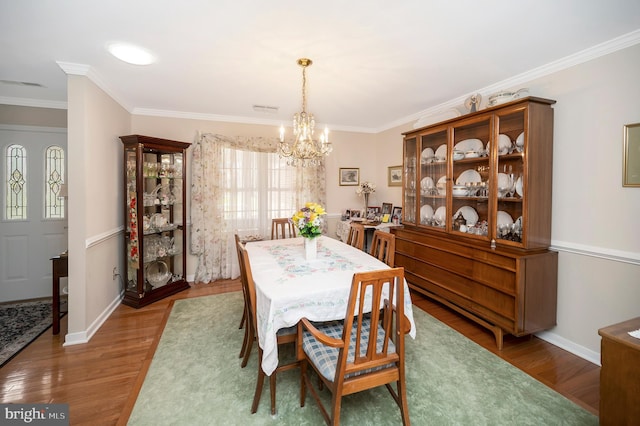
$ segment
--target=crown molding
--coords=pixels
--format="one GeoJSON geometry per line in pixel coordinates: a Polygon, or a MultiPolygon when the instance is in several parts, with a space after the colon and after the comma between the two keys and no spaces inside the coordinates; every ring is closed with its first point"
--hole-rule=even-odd
{"type": "Polygon", "coordinates": [[[66,62],[56,61],[59,67],[68,75],[72,75],[85,76],[89,79],[112,98],[126,110],[130,113],[132,113],[133,108],[127,100],[110,87],[96,71],[90,65],[66,62]]]}
{"type": "MultiPolygon", "coordinates": [[[[533,69],[485,87],[474,91],[471,93],[479,93],[485,98],[496,92],[546,76],[632,46],[640,43],[640,29],[639,29],[608,41],[604,42],[558,60],[533,69]]],[[[377,129],[376,132],[380,132],[386,130],[409,123],[416,120],[434,115],[440,114],[453,107],[457,107],[463,104],[468,94],[462,96],[411,115],[391,122],[384,126],[377,129]]]]}

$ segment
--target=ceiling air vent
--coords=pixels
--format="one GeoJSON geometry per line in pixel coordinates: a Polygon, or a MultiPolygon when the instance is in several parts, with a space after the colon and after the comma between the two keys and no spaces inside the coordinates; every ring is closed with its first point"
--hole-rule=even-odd
{"type": "Polygon", "coordinates": [[[253,110],[257,112],[267,113],[272,114],[276,114],[280,108],[275,106],[257,105],[253,105],[253,110]]]}
{"type": "Polygon", "coordinates": [[[0,80],[0,83],[11,85],[25,86],[34,87],[44,87],[42,84],[30,82],[15,81],[9,80],[0,80]]]}

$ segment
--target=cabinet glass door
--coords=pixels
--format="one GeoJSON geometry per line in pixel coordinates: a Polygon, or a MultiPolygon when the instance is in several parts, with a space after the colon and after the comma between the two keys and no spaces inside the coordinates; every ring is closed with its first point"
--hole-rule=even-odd
{"type": "Polygon", "coordinates": [[[447,145],[447,129],[420,136],[420,179],[419,183],[420,203],[420,224],[431,228],[445,230],[447,223],[447,194],[448,188],[447,181],[447,154],[448,150],[447,145]]]}
{"type": "Polygon", "coordinates": [[[451,204],[452,232],[459,232],[475,238],[488,239],[490,235],[489,229],[490,217],[489,198],[490,176],[490,157],[488,147],[490,150],[491,120],[490,116],[473,121],[464,123],[453,128],[452,177],[453,182],[451,204]]]}
{"type": "Polygon", "coordinates": [[[525,108],[508,111],[496,116],[498,129],[497,152],[497,207],[495,236],[497,240],[503,243],[512,242],[518,245],[522,242],[523,230],[523,204],[526,187],[526,180],[524,163],[526,143],[525,126],[525,108]]]}
{"type": "Polygon", "coordinates": [[[143,203],[144,207],[143,226],[144,239],[143,244],[143,257],[145,281],[145,291],[152,291],[184,278],[184,269],[182,251],[184,235],[183,200],[182,192],[183,166],[182,153],[168,153],[146,152],[143,155],[143,203]]]}
{"type": "Polygon", "coordinates": [[[416,166],[417,144],[416,138],[409,138],[404,141],[404,163],[403,190],[404,207],[403,212],[403,222],[412,224],[416,224],[416,212],[417,208],[416,201],[416,187],[417,171],[416,166]]]}
{"type": "Polygon", "coordinates": [[[125,148],[125,165],[126,211],[126,225],[125,240],[127,280],[126,290],[137,292],[138,273],[140,266],[140,227],[138,223],[140,204],[137,195],[137,178],[138,174],[137,147],[131,146],[125,148]]]}

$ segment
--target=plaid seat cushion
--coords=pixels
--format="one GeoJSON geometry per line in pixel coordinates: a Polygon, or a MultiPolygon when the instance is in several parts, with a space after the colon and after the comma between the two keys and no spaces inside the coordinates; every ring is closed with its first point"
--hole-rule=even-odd
{"type": "MultiPolygon", "coordinates": [[[[334,380],[336,371],[339,349],[330,347],[318,342],[312,334],[304,330],[302,346],[310,361],[317,367],[319,372],[330,381],[334,380]]],[[[316,325],[317,329],[330,337],[341,339],[343,331],[343,322],[334,322],[329,324],[316,325]]],[[[364,320],[362,330],[362,340],[360,351],[363,357],[366,353],[366,342],[368,338],[371,324],[369,320],[364,320]]],[[[356,328],[355,325],[352,330],[347,358],[348,363],[353,362],[355,358],[354,354],[355,350],[356,328]]],[[[348,374],[346,378],[353,377],[393,366],[394,362],[389,364],[380,366],[348,374]]],[[[378,325],[377,351],[382,351],[383,343],[384,330],[378,325]]],[[[393,353],[396,351],[395,346],[390,339],[387,353],[393,353]]]]}

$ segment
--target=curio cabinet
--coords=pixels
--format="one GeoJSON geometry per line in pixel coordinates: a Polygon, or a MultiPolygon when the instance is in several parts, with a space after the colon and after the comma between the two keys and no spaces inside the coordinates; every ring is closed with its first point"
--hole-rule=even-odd
{"type": "Polygon", "coordinates": [[[186,279],[186,225],[185,180],[186,170],[185,155],[188,143],[138,135],[120,136],[124,151],[124,215],[125,219],[124,246],[126,270],[124,304],[138,308],[190,287],[186,279]]]}

